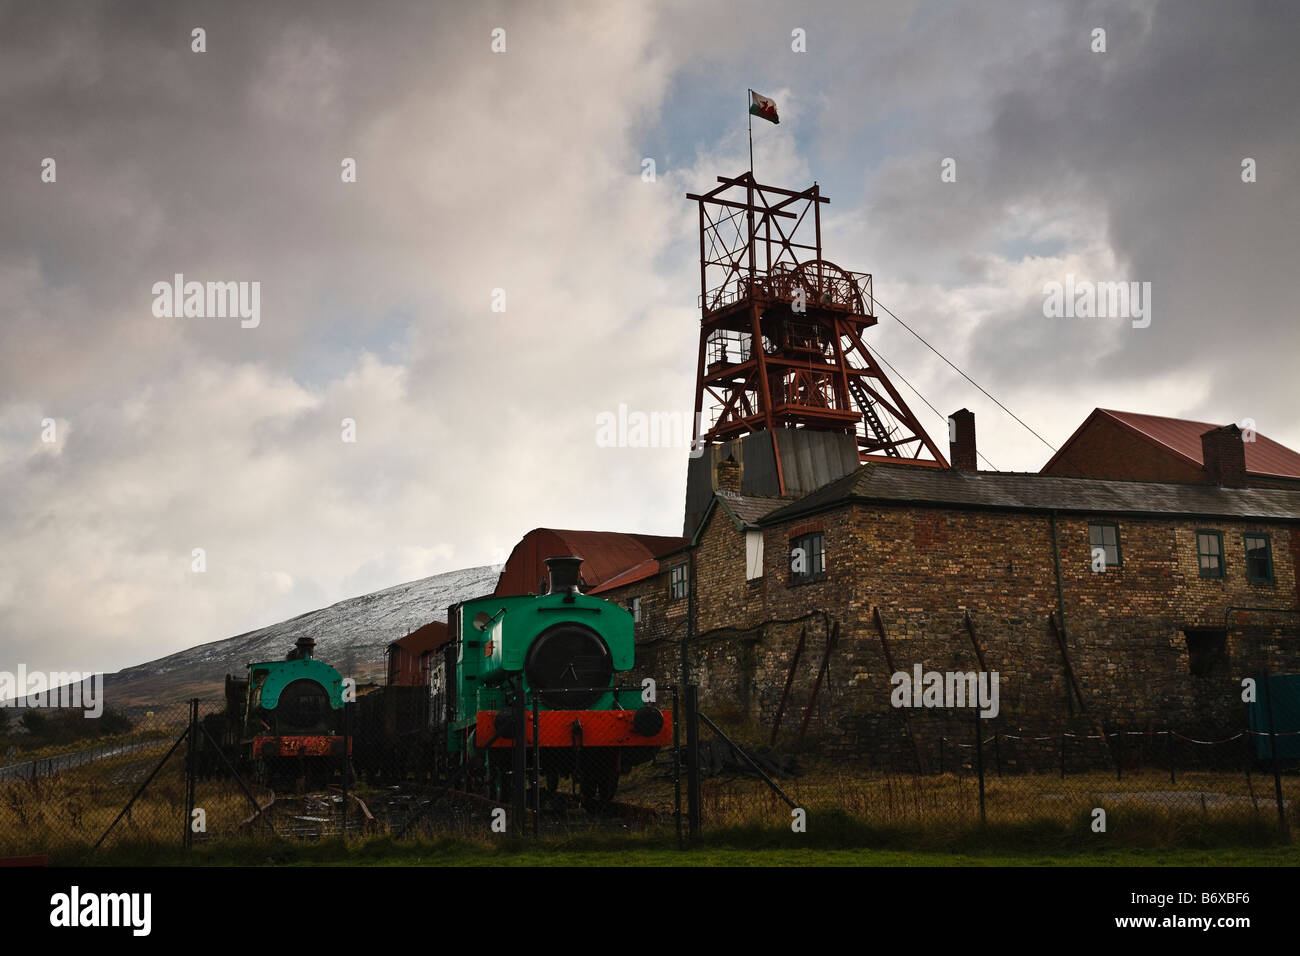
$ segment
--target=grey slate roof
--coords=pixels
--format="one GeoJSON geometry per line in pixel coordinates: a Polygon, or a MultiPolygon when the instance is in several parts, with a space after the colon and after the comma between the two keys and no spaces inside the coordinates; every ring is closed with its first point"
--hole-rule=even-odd
{"type": "Polygon", "coordinates": [[[1225,489],[1210,485],[1161,483],[1069,477],[1031,473],[969,472],[913,465],[869,463],[761,519],[761,524],[767,525],[849,502],[931,505],[981,509],[1076,512],[1115,514],[1169,515],[1300,521],[1300,489],[1251,488],[1225,489]]]}
{"type": "Polygon", "coordinates": [[[782,505],[790,502],[789,498],[738,495],[725,492],[716,492],[716,499],[733,520],[739,530],[756,529],[760,519],[782,505]]]}

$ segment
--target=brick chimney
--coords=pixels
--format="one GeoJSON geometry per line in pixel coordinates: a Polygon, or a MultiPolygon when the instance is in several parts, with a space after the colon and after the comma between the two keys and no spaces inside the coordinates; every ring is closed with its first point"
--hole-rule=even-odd
{"type": "Polygon", "coordinates": [[[964,408],[952,414],[949,418],[950,464],[956,470],[974,472],[978,470],[977,461],[974,417],[973,413],[964,408]]]}
{"type": "Polygon", "coordinates": [[[716,467],[716,477],[715,486],[717,490],[735,494],[741,494],[742,466],[735,460],[734,456],[730,456],[724,460],[719,461],[716,467]]]}
{"type": "Polygon", "coordinates": [[[1238,426],[1230,424],[1206,432],[1201,437],[1204,467],[1210,481],[1221,487],[1230,488],[1247,487],[1247,477],[1244,446],[1238,426]]]}

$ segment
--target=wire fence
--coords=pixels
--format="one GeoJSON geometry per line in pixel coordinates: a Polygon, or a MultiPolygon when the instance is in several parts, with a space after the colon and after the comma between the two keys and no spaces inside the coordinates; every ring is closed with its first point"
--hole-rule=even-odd
{"type": "Polygon", "coordinates": [[[1300,826],[1300,734],[1243,727],[1216,732],[1120,727],[1033,733],[955,716],[950,726],[969,727],[969,733],[911,731],[903,760],[868,753],[848,758],[811,744],[807,751],[763,745],[768,729],[712,720],[693,706],[694,694],[667,687],[656,707],[551,707],[532,693],[452,734],[438,722],[425,688],[385,688],[346,705],[329,733],[298,739],[251,736],[222,699],[127,712],[105,732],[88,730],[80,739],[29,732],[0,738],[8,757],[0,772],[0,857],[46,855],[55,860],[80,860],[91,854],[244,840],[314,841],[382,834],[398,839],[453,836],[482,841],[509,834],[543,838],[583,832],[658,836],[685,844],[696,834],[747,825],[808,830],[832,815],[871,827],[949,836],[993,827],[1054,826],[1061,832],[1124,832],[1154,844],[1172,844],[1205,824],[1283,835],[1300,826]]]}

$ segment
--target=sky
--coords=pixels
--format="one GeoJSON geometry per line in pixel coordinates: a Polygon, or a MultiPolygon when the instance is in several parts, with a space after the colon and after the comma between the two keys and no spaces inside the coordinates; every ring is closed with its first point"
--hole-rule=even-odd
{"type": "MultiPolygon", "coordinates": [[[[748,169],[747,88],[776,99],[781,123],[753,122],[754,170],[764,183],[824,190],[824,255],[847,269],[873,274],[876,297],[1054,446],[1097,406],[1223,423],[1253,419],[1260,433],[1299,449],[1295,279],[1300,208],[1300,6],[1281,2],[720,3],[222,3],[0,3],[0,669],[114,670],[422,576],[500,561],[535,526],[680,534],[687,449],[603,446],[596,421],[617,409],[690,415],[699,324],[696,206],[684,196],[748,169]],[[1045,316],[1046,285],[1073,281],[1150,283],[1149,318],[1045,316]],[[258,284],[257,316],[167,315],[155,287],[185,281],[258,284]]],[[[885,314],[866,339],[941,415],[895,380],[925,428],[944,447],[944,414],[974,410],[980,451],[1000,471],[1037,471],[1053,453],[885,314]]]]}

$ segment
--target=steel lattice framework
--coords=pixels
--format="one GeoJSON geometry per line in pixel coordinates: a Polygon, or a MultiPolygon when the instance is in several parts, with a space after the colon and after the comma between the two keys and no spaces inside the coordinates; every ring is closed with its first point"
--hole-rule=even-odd
{"type": "Polygon", "coordinates": [[[735,178],[718,177],[718,186],[703,195],[687,194],[699,207],[701,293],[699,303],[702,313],[695,405],[695,440],[704,444],[719,443],[767,428],[802,427],[855,434],[861,462],[883,459],[946,467],[948,463],[863,342],[863,331],[876,324],[870,274],[848,272],[822,257],[820,205],[828,202],[816,184],[800,192],[757,183],[748,171],[735,178]],[[711,415],[704,419],[706,397],[711,415]]]}

